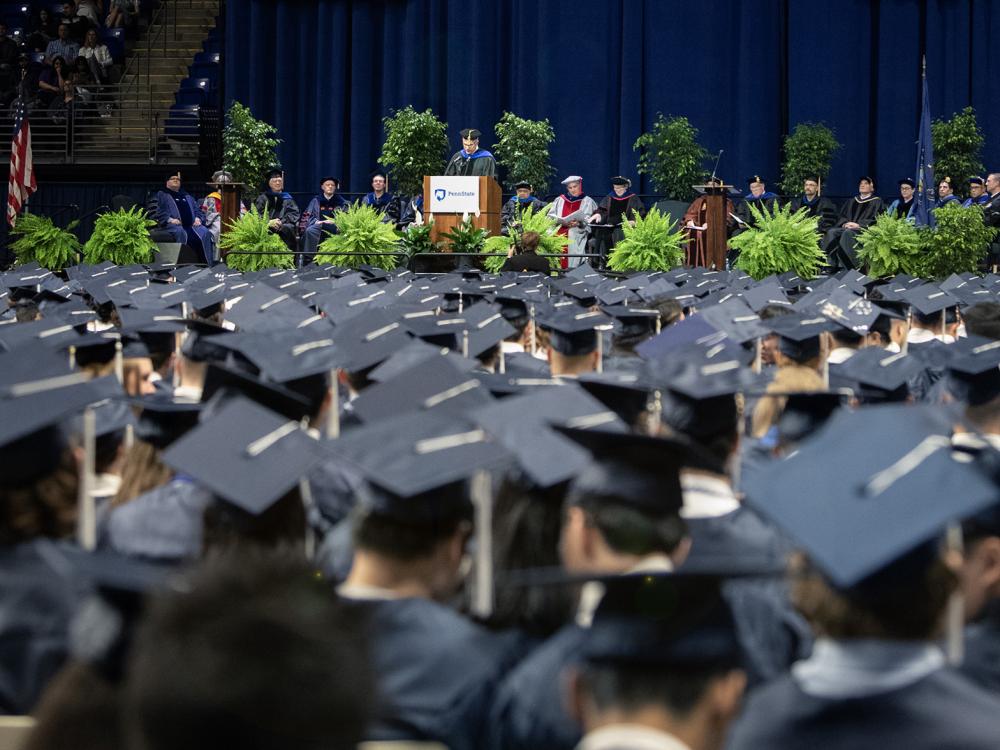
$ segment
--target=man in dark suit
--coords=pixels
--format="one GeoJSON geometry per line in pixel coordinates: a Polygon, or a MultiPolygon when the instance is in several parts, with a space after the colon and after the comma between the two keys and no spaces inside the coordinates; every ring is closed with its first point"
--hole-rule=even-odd
{"type": "Polygon", "coordinates": [[[790,208],[793,213],[805,207],[809,216],[819,218],[818,230],[822,236],[836,224],[838,216],[837,208],[832,201],[820,194],[819,177],[811,175],[804,180],[802,194],[792,199],[790,208]]]}

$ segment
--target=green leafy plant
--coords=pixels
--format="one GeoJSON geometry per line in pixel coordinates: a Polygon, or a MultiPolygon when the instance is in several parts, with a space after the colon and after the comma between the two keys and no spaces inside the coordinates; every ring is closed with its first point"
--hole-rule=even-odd
{"type": "Polygon", "coordinates": [[[127,210],[123,208],[114,212],[107,212],[98,217],[91,236],[83,247],[84,261],[89,264],[98,264],[107,260],[118,265],[150,263],[157,248],[149,236],[149,229],[155,225],[141,205],[127,210]]]}
{"type": "Polygon", "coordinates": [[[226,254],[225,262],[230,268],[240,271],[256,271],[275,268],[289,269],[294,267],[294,257],[280,237],[268,229],[268,217],[252,206],[250,210],[231,222],[229,231],[221,235],[219,245],[226,254]],[[238,251],[248,251],[253,254],[244,254],[238,251]]]}
{"type": "Polygon", "coordinates": [[[418,113],[410,105],[384,118],[383,124],[386,137],[378,162],[389,170],[399,192],[404,195],[416,195],[423,191],[423,176],[443,173],[448,146],[447,125],[438,119],[430,109],[418,113]]]}
{"type": "Polygon", "coordinates": [[[447,243],[448,253],[477,253],[481,251],[489,234],[487,230],[476,228],[473,224],[471,218],[465,218],[462,222],[443,235],[447,243]]]}
{"type": "Polygon", "coordinates": [[[678,227],[678,223],[654,207],[643,217],[636,217],[634,226],[628,222],[622,224],[623,238],[614,248],[607,261],[607,269],[618,272],[645,271],[667,271],[682,264],[687,240],[685,233],[678,227]]]}
{"type": "Polygon", "coordinates": [[[840,149],[841,145],[837,140],[833,131],[823,124],[799,123],[791,134],[787,135],[784,140],[784,159],[781,188],[786,195],[794,195],[801,192],[804,179],[810,176],[817,176],[824,181],[829,174],[834,154],[840,149]]]}
{"type": "Polygon", "coordinates": [[[709,152],[697,141],[699,131],[684,117],[666,118],[659,113],[651,131],[643,134],[634,142],[633,149],[641,152],[637,168],[639,173],[648,175],[655,189],[665,194],[672,200],[691,200],[694,195],[692,185],[702,182],[708,173],[702,168],[709,152]]]}
{"type": "Polygon", "coordinates": [[[789,204],[772,212],[755,205],[749,205],[756,225],[729,239],[729,246],[741,252],[735,266],[759,280],[771,275],[794,271],[803,279],[814,278],[826,262],[826,256],[819,246],[818,217],[810,217],[804,208],[792,214],[789,204]]]}
{"type": "Polygon", "coordinates": [[[390,270],[398,265],[399,258],[395,256],[379,255],[379,253],[397,253],[399,237],[391,225],[382,221],[382,214],[372,207],[361,203],[356,203],[346,210],[338,212],[336,221],[338,233],[327,236],[319,246],[316,260],[320,263],[326,263],[346,267],[355,268],[365,265],[390,270]],[[358,253],[361,255],[346,255],[346,253],[358,253]]]}
{"type": "Polygon", "coordinates": [[[431,239],[433,222],[420,225],[412,224],[400,233],[399,250],[410,257],[416,255],[439,251],[431,239]]]}
{"type": "Polygon", "coordinates": [[[226,114],[226,123],[223,133],[223,160],[226,168],[232,175],[235,182],[242,183],[252,190],[263,183],[267,169],[277,163],[276,148],[282,141],[276,137],[277,129],[269,123],[255,119],[248,107],[234,101],[226,114]]]}
{"type": "Polygon", "coordinates": [[[544,195],[548,190],[549,180],[554,173],[550,160],[549,147],[555,137],[554,131],[548,119],[540,120],[532,120],[521,118],[510,112],[505,112],[495,127],[497,141],[493,148],[493,152],[498,162],[506,171],[505,187],[512,190],[514,185],[523,181],[529,182],[537,193],[544,195]]]}
{"type": "Polygon", "coordinates": [[[924,246],[924,240],[916,226],[904,218],[898,218],[886,211],[877,216],[876,221],[858,235],[858,258],[867,268],[868,275],[874,278],[893,276],[899,273],[919,275],[918,271],[924,246]]]}
{"type": "Polygon", "coordinates": [[[74,220],[64,229],[55,226],[49,217],[24,212],[18,219],[11,231],[17,238],[11,245],[19,264],[36,261],[42,266],[52,271],[60,270],[77,262],[82,247],[78,239],[71,231],[80,223],[74,220]]]}
{"type": "Polygon", "coordinates": [[[981,206],[963,208],[956,203],[935,210],[936,228],[920,228],[924,247],[915,274],[925,278],[944,278],[955,273],[975,272],[986,251],[987,247],[996,237],[999,230],[985,225],[981,206]]]}
{"type": "MultiPolygon", "coordinates": [[[[510,236],[492,236],[487,239],[483,247],[483,267],[489,272],[499,272],[507,258],[507,252],[512,245],[520,246],[522,236],[526,232],[536,232],[540,238],[537,253],[547,255],[562,254],[569,243],[568,236],[557,234],[559,228],[555,221],[548,216],[545,209],[535,210],[529,207],[521,213],[517,224],[512,228],[510,236]]],[[[560,259],[555,257],[548,258],[551,268],[556,269],[560,268],[560,259]]]]}
{"type": "Polygon", "coordinates": [[[935,120],[932,124],[932,134],[935,156],[934,172],[938,180],[947,176],[952,178],[952,183],[957,192],[967,194],[967,181],[969,177],[981,174],[986,170],[981,160],[981,153],[984,142],[983,132],[978,125],[974,109],[967,107],[948,120],[935,120]]]}

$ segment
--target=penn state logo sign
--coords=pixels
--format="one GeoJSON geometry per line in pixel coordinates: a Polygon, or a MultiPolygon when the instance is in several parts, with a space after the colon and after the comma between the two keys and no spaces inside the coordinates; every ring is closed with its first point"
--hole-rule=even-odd
{"type": "Polygon", "coordinates": [[[436,201],[443,201],[446,195],[446,190],[442,188],[438,188],[434,190],[434,194],[436,201]]]}

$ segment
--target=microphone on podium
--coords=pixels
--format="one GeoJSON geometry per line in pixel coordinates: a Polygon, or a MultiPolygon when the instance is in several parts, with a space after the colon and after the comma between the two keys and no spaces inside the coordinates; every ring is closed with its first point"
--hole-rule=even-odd
{"type": "Polygon", "coordinates": [[[718,165],[724,150],[720,149],[717,156],[713,170],[713,171],[709,180],[710,183],[715,180],[718,165]]]}

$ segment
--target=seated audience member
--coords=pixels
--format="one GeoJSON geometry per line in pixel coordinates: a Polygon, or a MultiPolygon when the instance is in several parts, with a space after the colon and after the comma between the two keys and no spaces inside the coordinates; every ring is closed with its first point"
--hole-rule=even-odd
{"type": "Polygon", "coordinates": [[[77,15],[86,19],[92,28],[100,26],[100,16],[103,11],[103,0],[76,0],[77,15]]]}
{"type": "Polygon", "coordinates": [[[79,56],[86,59],[96,80],[101,83],[108,83],[113,60],[106,45],[99,43],[96,29],[91,29],[86,33],[84,44],[80,47],[79,56]]]}
{"type": "Polygon", "coordinates": [[[536,212],[544,210],[545,204],[533,195],[533,186],[527,182],[521,182],[515,185],[515,194],[504,205],[501,211],[501,234],[509,235],[512,228],[519,224],[521,220],[521,214],[529,208],[536,212]]]}
{"type": "Polygon", "coordinates": [[[259,554],[251,557],[217,558],[181,586],[154,598],[135,638],[121,713],[129,745],[150,750],[216,750],[220,748],[310,750],[321,747],[331,750],[353,750],[362,738],[377,698],[364,626],[301,561],[259,554]]]}
{"type": "Polygon", "coordinates": [[[110,5],[110,11],[105,23],[108,28],[121,28],[130,25],[138,12],[137,0],[111,0],[110,5]]]}
{"type": "Polygon", "coordinates": [[[804,208],[810,217],[815,217],[819,218],[818,229],[821,236],[833,227],[837,219],[837,209],[831,200],[821,195],[819,176],[810,176],[803,181],[803,193],[791,200],[791,211],[794,213],[804,208]]]}
{"type": "Polygon", "coordinates": [[[42,5],[33,15],[28,27],[28,45],[31,50],[38,52],[44,52],[49,42],[57,37],[58,24],[49,7],[42,5]]]}
{"type": "Polygon", "coordinates": [[[544,258],[537,255],[537,251],[540,240],[540,236],[535,232],[525,232],[520,238],[520,244],[515,243],[508,252],[508,257],[501,269],[502,272],[510,271],[519,272],[535,272],[547,274],[551,272],[551,266],[548,258],[544,258]]]}
{"type": "Polygon", "coordinates": [[[19,54],[18,44],[7,35],[8,30],[6,23],[0,22],[0,89],[5,90],[13,88],[16,84],[15,76],[19,54]]]}
{"type": "Polygon", "coordinates": [[[171,233],[175,241],[191,249],[195,256],[188,259],[181,258],[179,262],[195,262],[211,264],[215,261],[215,247],[213,234],[204,226],[205,218],[193,197],[182,189],[181,175],[179,171],[170,174],[163,188],[157,192],[155,221],[160,229],[171,233]]]}
{"type": "Polygon", "coordinates": [[[66,91],[72,88],[70,81],[70,72],[63,57],[57,55],[41,71],[38,78],[38,97],[43,106],[48,107],[54,104],[61,104],[64,100],[66,91]]]}
{"type": "Polygon", "coordinates": [[[766,190],[766,186],[762,178],[758,174],[747,179],[749,192],[738,206],[736,210],[737,222],[737,232],[755,226],[756,220],[751,211],[751,207],[755,207],[761,211],[772,213],[777,203],[777,194],[766,190]]]}
{"type": "Polygon", "coordinates": [[[341,183],[336,177],[322,177],[320,184],[321,192],[310,201],[300,220],[302,232],[302,265],[312,262],[318,247],[327,234],[337,234],[336,213],[350,208],[350,203],[342,196],[337,193],[341,183]]]}
{"type": "Polygon", "coordinates": [[[875,185],[872,177],[864,176],[859,179],[859,193],[844,203],[841,209],[835,226],[827,231],[821,245],[828,256],[830,265],[834,267],[855,268],[857,264],[856,253],[856,235],[875,221],[878,214],[884,210],[884,205],[881,199],[874,194],[875,185]]]}
{"type": "Polygon", "coordinates": [[[87,29],[90,27],[90,22],[86,17],[78,15],[76,11],[76,6],[74,2],[63,2],[62,7],[61,14],[58,19],[59,23],[67,25],[69,38],[78,45],[82,43],[87,29]]]}
{"type": "Polygon", "coordinates": [[[900,197],[895,199],[889,206],[887,210],[889,214],[897,218],[904,219],[912,219],[915,206],[914,193],[916,184],[913,178],[904,178],[898,182],[900,197]]]}
{"type": "Polygon", "coordinates": [[[385,172],[381,170],[377,170],[371,174],[371,183],[372,189],[363,199],[364,204],[370,206],[383,213],[385,213],[394,200],[394,196],[388,191],[387,184],[387,176],[385,172]]]}
{"type": "Polygon", "coordinates": [[[284,172],[279,168],[271,168],[266,174],[266,182],[264,190],[255,200],[254,205],[257,211],[269,219],[269,228],[271,232],[278,234],[290,251],[296,251],[296,233],[300,215],[300,209],[290,194],[284,191],[284,172]]]}
{"type": "Polygon", "coordinates": [[[51,65],[57,57],[67,60],[75,60],[79,53],[79,43],[73,40],[70,36],[70,26],[63,22],[58,25],[57,37],[48,43],[45,52],[46,61],[51,65]]]}

